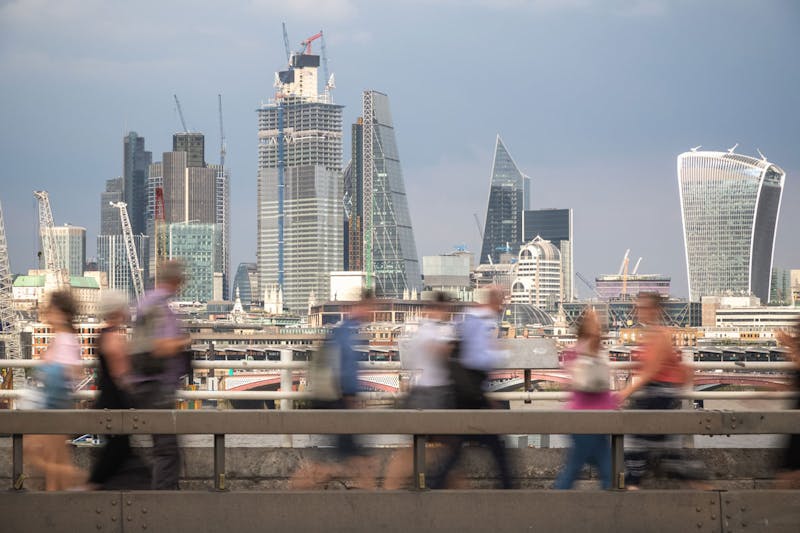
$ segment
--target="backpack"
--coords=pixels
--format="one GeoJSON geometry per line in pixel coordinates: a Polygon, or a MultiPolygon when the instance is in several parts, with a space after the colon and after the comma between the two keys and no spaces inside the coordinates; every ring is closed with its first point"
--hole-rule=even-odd
{"type": "Polygon", "coordinates": [[[572,376],[572,389],[579,392],[598,393],[610,390],[609,377],[610,368],[608,360],[604,352],[594,356],[581,353],[577,353],[575,359],[570,363],[570,367],[572,376]]]}
{"type": "Polygon", "coordinates": [[[157,305],[150,305],[138,311],[132,330],[130,343],[131,365],[133,372],[138,375],[150,377],[163,373],[166,363],[165,359],[154,355],[156,329],[163,318],[165,312],[157,305]]]}
{"type": "Polygon", "coordinates": [[[463,365],[461,361],[464,343],[463,338],[463,328],[467,319],[456,327],[456,339],[448,363],[455,399],[456,409],[474,409],[482,407],[485,403],[483,385],[488,377],[487,373],[482,370],[469,368],[463,365]]]}
{"type": "Polygon", "coordinates": [[[341,360],[341,347],[331,338],[327,338],[319,349],[314,351],[311,358],[307,377],[308,389],[312,394],[313,400],[320,402],[334,402],[341,399],[341,380],[340,376],[341,360]]]}

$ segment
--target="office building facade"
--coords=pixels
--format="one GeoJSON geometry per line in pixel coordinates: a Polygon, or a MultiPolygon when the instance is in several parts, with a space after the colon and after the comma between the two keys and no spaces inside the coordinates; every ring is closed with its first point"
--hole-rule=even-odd
{"type": "Polygon", "coordinates": [[[316,83],[320,60],[317,55],[301,53],[292,55],[288,69],[277,73],[275,97],[257,109],[258,122],[257,259],[260,289],[278,284],[282,289],[283,305],[292,313],[307,314],[309,300],[328,293],[330,272],[343,270],[343,239],[342,106],[332,103],[327,92],[320,94],[316,83]]]}
{"type": "Polygon", "coordinates": [[[730,152],[689,151],[678,156],[677,167],[690,295],[691,300],[699,300],[702,296],[724,294],[754,294],[764,302],[769,302],[771,275],[775,234],[785,176],[784,171],[764,158],[759,159],[730,152]]]}
{"type": "Polygon", "coordinates": [[[123,199],[127,205],[132,228],[134,234],[143,234],[147,231],[145,214],[147,206],[146,186],[148,168],[152,161],[152,153],[145,150],[145,138],[132,131],[127,134],[124,139],[123,160],[123,199]]]}
{"type": "Polygon", "coordinates": [[[261,300],[258,284],[258,272],[256,263],[239,263],[233,283],[233,295],[234,299],[238,297],[245,309],[261,300]]]}
{"type": "Polygon", "coordinates": [[[345,172],[345,189],[344,196],[346,221],[344,239],[347,244],[345,262],[349,270],[365,271],[367,286],[374,289],[377,296],[384,298],[401,298],[404,292],[420,291],[422,287],[420,268],[390,108],[388,96],[376,91],[363,91],[363,115],[353,127],[354,142],[352,159],[345,172]]]}
{"type": "Polygon", "coordinates": [[[523,243],[522,230],[522,212],[529,209],[530,179],[521,172],[498,134],[496,141],[491,174],[489,199],[483,233],[483,241],[479,263],[499,262],[502,252],[518,250],[523,243]]]}
{"type": "Polygon", "coordinates": [[[122,233],[119,209],[110,204],[123,201],[123,183],[124,181],[122,177],[106,180],[105,191],[101,193],[101,205],[100,210],[101,214],[100,227],[100,235],[113,235],[122,233]]]}
{"type": "MultiPolygon", "coordinates": [[[[109,289],[121,291],[127,293],[133,302],[135,298],[133,281],[123,234],[119,234],[97,235],[97,257],[98,269],[106,274],[109,289]]],[[[141,268],[143,269],[142,278],[146,281],[146,262],[148,251],[149,237],[145,235],[133,235],[134,242],[141,268]]]]}
{"type": "Polygon", "coordinates": [[[86,260],[86,229],[82,227],[67,225],[53,227],[52,233],[58,253],[58,258],[60,262],[59,267],[67,271],[70,276],[82,276],[84,267],[86,260]]]}
{"type": "Polygon", "coordinates": [[[511,286],[511,302],[517,304],[528,304],[550,312],[557,310],[559,303],[563,301],[563,290],[561,256],[559,249],[551,242],[537,236],[531,241],[520,248],[514,279],[511,286]]]}
{"type": "Polygon", "coordinates": [[[221,237],[217,224],[186,223],[180,222],[167,225],[168,242],[168,258],[172,260],[180,260],[185,264],[186,274],[186,280],[177,296],[179,300],[195,302],[206,302],[215,299],[215,273],[220,273],[220,268],[217,262],[219,258],[217,252],[219,248],[221,237]]]}
{"type": "Polygon", "coordinates": [[[551,242],[559,248],[562,263],[563,295],[564,301],[572,301],[574,297],[573,218],[573,209],[538,209],[536,210],[525,210],[522,214],[522,237],[524,242],[529,242],[538,236],[551,242]]]}

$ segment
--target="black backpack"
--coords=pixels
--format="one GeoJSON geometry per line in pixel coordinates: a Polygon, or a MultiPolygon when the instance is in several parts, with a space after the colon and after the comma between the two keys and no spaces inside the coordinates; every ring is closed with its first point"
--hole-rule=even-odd
{"type": "Polygon", "coordinates": [[[487,371],[469,368],[463,365],[461,359],[464,344],[463,329],[467,320],[472,320],[468,317],[456,327],[456,339],[448,364],[455,398],[456,408],[461,409],[475,409],[483,407],[485,403],[483,385],[488,377],[487,371]]]}

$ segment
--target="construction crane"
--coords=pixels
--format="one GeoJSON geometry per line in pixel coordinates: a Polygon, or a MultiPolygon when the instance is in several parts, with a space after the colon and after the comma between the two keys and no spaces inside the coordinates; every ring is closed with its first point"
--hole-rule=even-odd
{"type": "Polygon", "coordinates": [[[618,275],[622,276],[622,288],[621,295],[627,295],[627,288],[628,272],[630,257],[629,259],[630,249],[627,249],[620,267],[618,275]]]}
{"type": "Polygon", "coordinates": [[[591,282],[587,279],[579,272],[576,271],[576,275],[595,295],[598,299],[602,299],[602,297],[596,289],[596,285],[591,282]]]}
{"type": "Polygon", "coordinates": [[[477,213],[473,213],[473,215],[476,225],[481,240],[482,242],[484,238],[484,234],[478,217],[477,213]]]}
{"type": "Polygon", "coordinates": [[[320,39],[322,75],[325,84],[324,87],[325,95],[329,95],[331,89],[335,88],[335,81],[333,76],[329,74],[328,62],[326,46],[323,32],[321,29],[319,32],[309,37],[301,42],[301,48],[296,53],[310,55],[312,52],[311,43],[320,39]]]}
{"type": "Polygon", "coordinates": [[[34,196],[37,200],[38,204],[38,210],[39,228],[43,251],[45,269],[54,273],[56,285],[60,289],[68,284],[66,271],[64,269],[55,240],[54,233],[54,222],[49,199],[49,195],[47,191],[42,190],[40,191],[34,191],[34,196]]]}
{"type": "MultiPolygon", "coordinates": [[[[13,307],[12,280],[5,229],[2,205],[0,205],[0,338],[4,340],[5,352],[5,357],[9,359],[22,359],[18,324],[18,316],[13,307]]],[[[11,389],[15,381],[19,388],[25,383],[25,371],[21,368],[16,368],[12,372],[13,379],[8,379],[9,373],[5,374],[2,384],[2,388],[11,389]]]]}
{"type": "Polygon", "coordinates": [[[641,257],[639,257],[631,273],[632,277],[633,276],[637,275],[638,269],[643,258],[641,257]]]}
{"type": "MultiPolygon", "coordinates": [[[[223,123],[222,101],[221,94],[218,94],[218,104],[219,118],[220,140],[220,166],[225,167],[226,144],[224,132],[223,123]]],[[[285,24],[284,29],[285,31],[285,24]]]]}
{"type": "Polygon", "coordinates": [[[302,48],[300,53],[309,55],[312,53],[311,44],[314,41],[322,38],[323,34],[321,30],[319,32],[309,37],[301,42],[302,48]]]}
{"type": "Polygon", "coordinates": [[[178,98],[175,93],[173,96],[176,104],[177,110],[181,124],[185,133],[190,133],[188,128],[183,114],[181,105],[178,98]]]}
{"type": "Polygon", "coordinates": [[[286,26],[285,22],[282,23],[283,31],[283,37],[287,63],[290,61],[291,53],[290,47],[290,43],[286,26]]]}
{"type": "Polygon", "coordinates": [[[135,295],[138,303],[144,292],[144,286],[142,278],[142,273],[134,241],[132,229],[125,202],[108,202],[111,206],[119,209],[123,236],[135,295]]]}

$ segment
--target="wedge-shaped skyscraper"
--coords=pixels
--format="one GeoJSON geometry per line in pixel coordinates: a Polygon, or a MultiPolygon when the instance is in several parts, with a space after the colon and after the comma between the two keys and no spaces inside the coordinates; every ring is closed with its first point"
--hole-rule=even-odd
{"type": "Polygon", "coordinates": [[[401,298],[405,292],[421,291],[422,283],[419,263],[390,108],[388,95],[375,91],[364,91],[363,96],[363,115],[353,127],[353,158],[345,173],[345,211],[346,215],[345,238],[347,242],[345,263],[349,270],[363,270],[366,274],[366,284],[374,288],[377,296],[387,298],[401,298]]]}
{"type": "Polygon", "coordinates": [[[727,293],[756,295],[764,304],[769,301],[771,272],[776,228],[785,175],[783,170],[763,158],[759,159],[734,153],[732,148],[729,152],[691,151],[678,156],[677,167],[683,223],[690,298],[695,301],[706,295],[717,295],[727,293]]]}
{"type": "Polygon", "coordinates": [[[529,197],[530,179],[521,172],[498,135],[496,139],[496,143],[492,167],[490,191],[481,254],[480,263],[499,262],[500,254],[507,251],[515,255],[523,241],[522,236],[522,211],[529,209],[529,197]]]}

